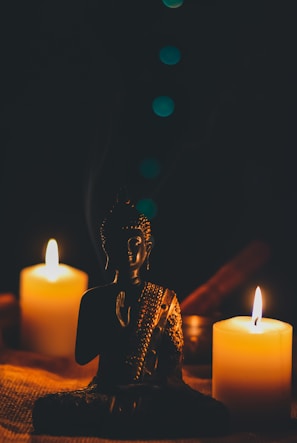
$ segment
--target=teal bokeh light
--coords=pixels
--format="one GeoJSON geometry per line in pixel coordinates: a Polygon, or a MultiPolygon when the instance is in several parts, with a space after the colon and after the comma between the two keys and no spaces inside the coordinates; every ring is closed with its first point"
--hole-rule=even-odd
{"type": "Polygon", "coordinates": [[[177,8],[183,5],[184,1],[185,0],[162,0],[164,5],[170,8],[177,8]]]}
{"type": "Polygon", "coordinates": [[[142,160],[139,166],[139,170],[141,175],[146,178],[151,179],[155,179],[160,173],[161,168],[160,163],[156,158],[147,158],[142,160]]]}
{"type": "Polygon", "coordinates": [[[150,220],[156,216],[157,212],[157,206],[155,202],[150,198],[145,198],[141,199],[137,202],[136,207],[139,212],[142,213],[150,220]]]}
{"type": "Polygon", "coordinates": [[[171,115],[174,112],[175,104],[172,98],[167,96],[159,96],[154,99],[152,103],[152,107],[155,114],[161,117],[167,117],[171,115]]]}
{"type": "Polygon", "coordinates": [[[159,57],[161,61],[165,64],[169,65],[173,65],[178,64],[181,58],[181,53],[179,49],[177,47],[173,46],[166,46],[162,48],[161,48],[159,52],[159,57]]]}

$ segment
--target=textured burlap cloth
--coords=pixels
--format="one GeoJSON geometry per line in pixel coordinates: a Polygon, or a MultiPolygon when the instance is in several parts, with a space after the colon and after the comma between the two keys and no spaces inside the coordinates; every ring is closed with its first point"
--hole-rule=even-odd
{"type": "MultiPolygon", "coordinates": [[[[7,349],[1,349],[0,354],[0,443],[12,442],[53,443],[90,443],[107,442],[112,440],[90,437],[57,437],[34,435],[32,426],[31,415],[33,405],[36,398],[47,393],[84,387],[96,372],[98,361],[94,361],[83,367],[62,359],[56,359],[23,351],[7,349]]],[[[181,440],[164,440],[164,442],[185,441],[212,443],[268,443],[297,443],[297,427],[295,423],[297,416],[296,401],[292,405],[292,427],[277,434],[268,432],[258,433],[235,433],[224,437],[181,440]]],[[[188,384],[206,394],[210,394],[211,388],[210,368],[206,366],[184,367],[184,379],[188,384]]]]}

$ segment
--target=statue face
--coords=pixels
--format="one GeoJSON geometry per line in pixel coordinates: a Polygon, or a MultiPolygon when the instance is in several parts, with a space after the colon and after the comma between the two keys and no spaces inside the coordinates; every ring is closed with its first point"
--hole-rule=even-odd
{"type": "Polygon", "coordinates": [[[125,274],[130,276],[141,268],[147,257],[150,252],[150,247],[146,245],[143,233],[139,230],[128,230],[122,230],[120,234],[113,237],[112,241],[105,246],[106,251],[110,262],[113,268],[118,270],[122,276],[125,274]]]}
{"type": "Polygon", "coordinates": [[[137,235],[138,236],[133,236],[129,238],[127,244],[128,248],[128,252],[129,264],[131,269],[140,269],[140,268],[143,264],[145,260],[147,255],[146,246],[144,241],[143,236],[137,235]]]}

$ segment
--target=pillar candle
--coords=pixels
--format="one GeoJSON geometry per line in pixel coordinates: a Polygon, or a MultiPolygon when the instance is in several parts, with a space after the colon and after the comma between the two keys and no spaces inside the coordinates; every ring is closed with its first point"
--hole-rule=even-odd
{"type": "Polygon", "coordinates": [[[59,262],[57,240],[50,239],[47,246],[45,263],[38,264],[22,269],[20,275],[20,298],[21,320],[20,340],[23,349],[53,356],[65,357],[74,359],[76,335],[79,307],[81,298],[88,286],[88,275],[83,271],[59,262]]]}
{"type": "Polygon", "coordinates": [[[256,291],[253,313],[251,317],[247,316],[239,316],[217,322],[213,326],[212,389],[213,397],[223,402],[229,409],[233,426],[244,427],[250,427],[281,426],[290,420],[291,408],[292,347],[292,335],[293,329],[291,325],[279,320],[268,318],[262,318],[261,301],[261,292],[259,286],[256,291]],[[257,301],[260,308],[257,310],[257,301]]]}

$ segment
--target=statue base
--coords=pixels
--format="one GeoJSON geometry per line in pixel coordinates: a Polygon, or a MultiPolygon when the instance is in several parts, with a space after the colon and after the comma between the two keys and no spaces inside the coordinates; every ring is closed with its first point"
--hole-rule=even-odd
{"type": "Polygon", "coordinates": [[[65,436],[95,436],[104,438],[127,439],[193,438],[198,437],[227,435],[229,428],[229,417],[226,407],[212,397],[202,394],[183,383],[181,388],[156,387],[144,385],[135,385],[120,387],[115,391],[106,393],[98,391],[97,387],[93,382],[85,388],[80,390],[50,394],[39,398],[35,403],[32,413],[34,430],[34,434],[41,434],[65,436]]]}

